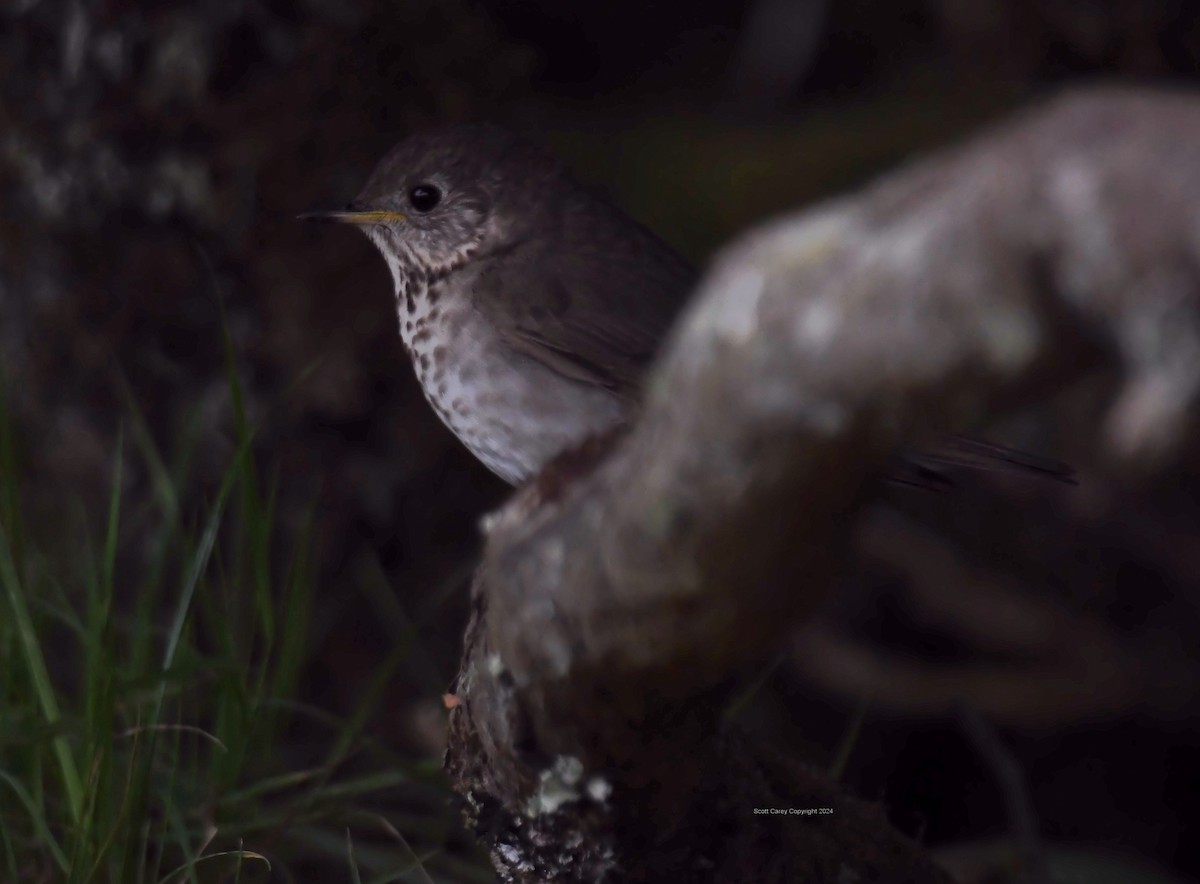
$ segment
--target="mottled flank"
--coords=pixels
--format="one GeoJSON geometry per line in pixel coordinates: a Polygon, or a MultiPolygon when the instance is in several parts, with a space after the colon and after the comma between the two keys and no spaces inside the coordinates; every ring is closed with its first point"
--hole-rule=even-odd
{"type": "Polygon", "coordinates": [[[479,459],[505,480],[515,485],[534,473],[550,458],[619,420],[619,401],[609,393],[555,375],[549,368],[507,350],[497,330],[471,307],[469,290],[457,288],[451,278],[437,287],[417,289],[415,285],[397,293],[398,312],[403,316],[401,305],[413,301],[413,322],[402,322],[400,333],[428,401],[442,420],[479,459]],[[443,309],[435,312],[430,309],[437,297],[429,297],[434,290],[442,296],[443,309]]]}

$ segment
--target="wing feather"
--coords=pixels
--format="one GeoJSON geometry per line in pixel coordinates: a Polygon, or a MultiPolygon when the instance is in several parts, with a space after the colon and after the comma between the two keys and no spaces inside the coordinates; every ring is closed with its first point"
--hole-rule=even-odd
{"type": "Polygon", "coordinates": [[[695,269],[657,237],[609,205],[589,198],[566,208],[553,235],[523,242],[493,259],[475,262],[480,269],[472,286],[473,304],[495,324],[510,347],[573,380],[599,386],[623,397],[638,397],[643,375],[691,291],[697,275],[695,269]]]}

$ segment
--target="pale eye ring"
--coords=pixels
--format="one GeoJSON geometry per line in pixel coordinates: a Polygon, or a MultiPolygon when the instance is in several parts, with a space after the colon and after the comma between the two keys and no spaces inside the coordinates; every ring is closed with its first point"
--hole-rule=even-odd
{"type": "Polygon", "coordinates": [[[419,184],[410,189],[408,196],[409,202],[413,209],[419,213],[428,213],[440,203],[442,196],[441,191],[435,186],[428,184],[419,184]]]}

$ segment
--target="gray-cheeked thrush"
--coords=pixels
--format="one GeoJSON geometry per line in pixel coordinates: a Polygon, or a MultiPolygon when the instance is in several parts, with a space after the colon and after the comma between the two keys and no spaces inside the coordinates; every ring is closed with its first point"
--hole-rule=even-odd
{"type": "Polygon", "coordinates": [[[401,335],[426,397],[443,421],[484,464],[512,485],[524,482],[555,456],[625,421],[638,401],[643,374],[697,278],[695,269],[646,228],[577,182],[562,164],[544,151],[503,130],[485,125],[466,125],[417,134],[401,142],[378,165],[360,196],[343,211],[309,213],[301,217],[359,225],[385,258],[394,283],[401,335]]]}

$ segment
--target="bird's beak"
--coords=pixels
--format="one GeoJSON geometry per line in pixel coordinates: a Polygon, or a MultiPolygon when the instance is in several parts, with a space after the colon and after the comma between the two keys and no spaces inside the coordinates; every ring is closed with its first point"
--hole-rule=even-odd
{"type": "Polygon", "coordinates": [[[297,216],[298,220],[346,223],[362,226],[374,224],[384,224],[392,222],[403,222],[407,220],[407,216],[402,213],[391,211],[348,208],[344,210],[313,211],[303,213],[297,216]]]}

